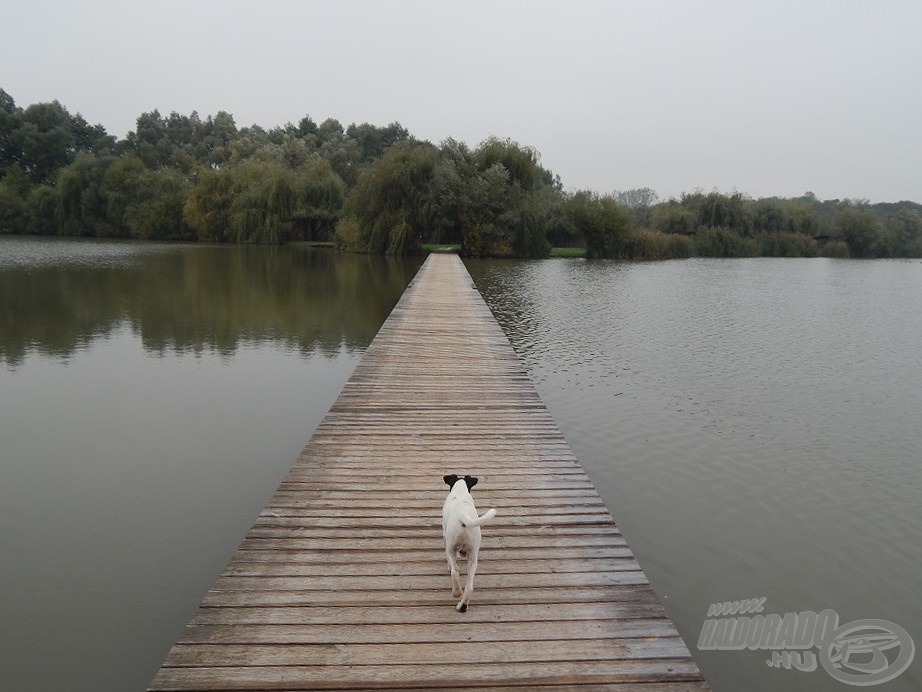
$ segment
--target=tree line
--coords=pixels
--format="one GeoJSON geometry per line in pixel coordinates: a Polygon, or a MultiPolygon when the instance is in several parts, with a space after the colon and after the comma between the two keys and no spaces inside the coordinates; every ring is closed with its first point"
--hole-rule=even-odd
{"type": "Polygon", "coordinates": [[[239,128],[230,114],[222,111],[212,116],[142,113],[133,131],[120,141],[55,101],[19,108],[11,96],[0,89],[0,233],[11,233],[274,244],[296,241],[327,241],[341,248],[373,253],[412,254],[426,244],[453,244],[470,256],[547,257],[553,246],[583,248],[588,258],[658,259],[694,256],[922,256],[922,205],[911,202],[872,204],[865,200],[819,200],[815,197],[752,199],[738,192],[697,191],[663,201],[648,187],[602,194],[591,190],[565,191],[560,178],[542,165],[538,151],[509,139],[489,138],[474,148],[450,138],[437,145],[416,139],[401,125],[342,124],[332,117],[318,124],[310,117],[267,130],[257,125],[239,128]]]}

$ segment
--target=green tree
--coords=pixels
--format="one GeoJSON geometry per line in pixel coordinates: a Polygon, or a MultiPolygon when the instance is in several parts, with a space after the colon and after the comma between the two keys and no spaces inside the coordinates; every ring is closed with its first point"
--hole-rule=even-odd
{"type": "Polygon", "coordinates": [[[814,210],[804,204],[789,200],[774,198],[765,198],[754,201],[749,204],[749,212],[752,222],[752,227],[755,232],[790,233],[798,233],[810,236],[815,236],[819,228],[819,218],[814,210]]]}
{"type": "Polygon", "coordinates": [[[23,203],[21,215],[21,227],[24,233],[42,235],[54,235],[59,233],[61,227],[60,214],[60,195],[58,190],[50,185],[41,185],[30,188],[23,203]]]}
{"type": "Polygon", "coordinates": [[[142,113],[135,122],[135,130],[128,133],[128,141],[134,153],[147,168],[159,168],[169,163],[172,157],[172,148],[166,136],[166,123],[158,110],[154,110],[148,113],[142,113]]]}
{"type": "Polygon", "coordinates": [[[692,234],[697,228],[697,216],[695,212],[683,205],[677,200],[672,199],[656,205],[651,214],[652,227],[666,233],[692,234]]]}
{"type": "Polygon", "coordinates": [[[432,220],[435,209],[436,198],[434,186],[439,154],[433,145],[404,142],[394,146],[362,172],[348,200],[347,209],[358,222],[359,232],[357,249],[373,253],[408,254],[417,250],[423,233],[432,220]]]}
{"type": "Polygon", "coordinates": [[[17,107],[13,98],[5,91],[0,88],[0,179],[5,178],[11,168],[18,167],[20,159],[20,153],[19,148],[15,140],[16,134],[22,123],[22,109],[17,107]]]}
{"type": "Polygon", "coordinates": [[[462,242],[463,230],[472,226],[474,216],[477,210],[468,188],[477,176],[477,170],[471,149],[464,143],[450,138],[441,143],[439,151],[439,161],[435,176],[435,185],[437,197],[437,211],[433,216],[432,223],[426,230],[424,238],[426,242],[458,244],[462,242]]]}
{"type": "Polygon", "coordinates": [[[338,120],[330,118],[321,123],[317,130],[318,151],[321,156],[329,161],[333,169],[350,187],[355,185],[362,169],[361,162],[362,156],[359,146],[356,141],[346,135],[342,125],[338,120]]]}
{"type": "Polygon", "coordinates": [[[646,228],[652,226],[652,211],[659,201],[657,193],[648,187],[613,192],[613,198],[618,204],[629,209],[633,217],[635,227],[646,228]]]}
{"type": "Polygon", "coordinates": [[[299,121],[297,128],[298,135],[303,138],[309,136],[316,136],[318,133],[318,127],[310,116],[307,115],[299,121]]]}
{"type": "Polygon", "coordinates": [[[161,185],[169,185],[176,199],[186,195],[183,219],[201,240],[246,243],[281,243],[293,239],[329,234],[337,221],[345,194],[345,185],[324,160],[316,159],[299,170],[293,170],[271,156],[251,158],[239,164],[216,169],[204,168],[197,172],[195,185],[187,192],[176,185],[177,179],[161,180],[161,185]]]}
{"type": "Polygon", "coordinates": [[[564,206],[565,212],[573,225],[585,238],[587,258],[620,258],[625,256],[632,226],[632,219],[630,213],[615,201],[611,195],[600,195],[594,192],[583,190],[571,195],[564,206]]]}
{"type": "Polygon", "coordinates": [[[140,159],[132,153],[121,157],[112,162],[105,172],[103,182],[103,191],[106,201],[106,216],[110,222],[123,229],[127,228],[125,217],[129,207],[134,204],[141,194],[142,180],[146,168],[140,159]]]}
{"type": "Polygon", "coordinates": [[[746,204],[746,200],[741,193],[735,192],[729,196],[716,191],[706,194],[699,192],[683,195],[681,204],[694,211],[696,215],[696,223],[698,227],[732,229],[741,235],[748,236],[752,234],[752,219],[746,204]]]}
{"type": "Polygon", "coordinates": [[[444,197],[452,200],[453,214],[460,222],[462,253],[475,256],[507,256],[544,257],[550,252],[550,245],[547,239],[550,214],[555,205],[560,203],[559,180],[540,165],[538,151],[511,140],[492,137],[483,142],[472,152],[449,139],[443,146],[443,154],[452,165],[455,178],[445,177],[446,181],[453,181],[455,189],[445,191],[444,197]]]}
{"type": "Polygon", "coordinates": [[[58,171],[73,162],[78,153],[96,153],[103,156],[112,154],[115,146],[114,138],[106,134],[101,125],[90,126],[80,114],[72,115],[58,101],[30,105],[24,110],[18,108],[10,95],[0,89],[0,178],[7,177],[17,170],[25,175],[30,184],[52,184],[58,171]]]}
{"type": "Polygon", "coordinates": [[[517,247],[525,247],[524,236],[528,230],[527,226],[519,228],[518,223],[531,221],[529,216],[520,217],[519,212],[523,204],[522,190],[512,182],[512,178],[503,164],[497,162],[485,170],[478,171],[470,177],[457,179],[453,192],[463,225],[460,229],[462,253],[466,255],[479,257],[488,256],[506,257],[515,255],[517,247]]]}
{"type": "Polygon", "coordinates": [[[334,118],[326,118],[317,128],[316,133],[322,145],[332,141],[337,141],[344,136],[345,130],[340,121],[334,118]]]}
{"type": "Polygon", "coordinates": [[[302,240],[330,240],[343,209],[347,191],[346,183],[336,174],[328,160],[319,157],[313,159],[298,171],[299,203],[292,216],[293,226],[292,238],[302,240]]]}
{"type": "Polygon", "coordinates": [[[711,257],[747,257],[758,256],[760,252],[759,244],[755,239],[743,237],[733,229],[718,227],[701,227],[694,236],[694,250],[696,255],[711,257]]]}
{"type": "Polygon", "coordinates": [[[120,235],[118,226],[109,222],[107,210],[108,206],[104,188],[104,181],[107,170],[114,160],[110,157],[101,157],[89,154],[80,154],[72,164],[61,170],[57,178],[56,187],[59,193],[60,210],[58,217],[60,221],[60,234],[71,235],[111,237],[120,235]]]}
{"type": "Polygon", "coordinates": [[[126,212],[125,220],[132,237],[154,240],[195,240],[195,235],[185,222],[183,212],[188,190],[188,182],[178,171],[171,169],[157,171],[145,171],[142,177],[142,188],[144,193],[126,212]]]}
{"type": "Polygon", "coordinates": [[[21,228],[21,218],[23,209],[23,200],[19,193],[10,185],[4,180],[0,178],[0,233],[13,233],[18,232],[21,228]]]}
{"type": "Polygon", "coordinates": [[[361,164],[366,164],[382,156],[390,147],[399,142],[410,139],[409,132],[399,123],[395,122],[385,127],[378,127],[368,123],[363,123],[359,125],[353,124],[346,129],[345,134],[356,143],[359,153],[359,160],[361,164]]]}
{"type": "Polygon", "coordinates": [[[184,220],[197,234],[198,240],[216,242],[230,242],[232,238],[230,232],[230,217],[235,198],[234,182],[231,171],[202,168],[195,174],[192,188],[184,205],[184,220]]]}
{"type": "Polygon", "coordinates": [[[298,193],[296,177],[292,171],[282,166],[252,161],[236,166],[232,172],[236,192],[229,220],[233,242],[277,244],[285,240],[285,226],[290,220],[298,205],[298,193]]]}
{"type": "MultiPolygon", "coordinates": [[[[304,167],[313,162],[318,160],[315,143],[312,138],[308,139],[291,137],[286,135],[277,148],[282,162],[287,168],[296,169],[304,167]]],[[[328,168],[332,169],[327,161],[328,168]]]]}
{"type": "Polygon", "coordinates": [[[145,239],[174,240],[195,240],[195,233],[185,222],[183,212],[189,189],[188,180],[176,169],[149,170],[134,156],[126,156],[110,165],[105,175],[104,188],[109,223],[117,227],[122,235],[145,239]]]}
{"type": "Polygon", "coordinates": [[[76,137],[71,127],[72,121],[69,113],[58,101],[30,105],[22,114],[19,126],[11,135],[13,148],[20,166],[35,184],[52,183],[56,172],[71,162],[76,151],[76,137]]]}
{"type": "Polygon", "coordinates": [[[847,244],[851,255],[855,257],[873,257],[885,254],[887,250],[883,236],[883,226],[875,214],[863,204],[857,203],[846,203],[841,208],[832,225],[834,233],[847,244]]]}
{"type": "Polygon", "coordinates": [[[233,116],[224,111],[219,111],[216,115],[208,117],[203,125],[202,150],[198,160],[216,168],[228,162],[231,152],[230,144],[236,138],[238,133],[233,116]]]}
{"type": "Polygon", "coordinates": [[[553,175],[540,166],[540,158],[538,152],[530,147],[523,146],[512,140],[492,137],[484,141],[474,153],[474,158],[480,170],[485,171],[497,165],[501,165],[508,173],[507,184],[519,186],[523,191],[534,191],[544,185],[550,185],[554,183],[553,175]]]}
{"type": "Polygon", "coordinates": [[[922,215],[912,209],[904,208],[886,219],[885,230],[896,255],[901,256],[917,257],[922,255],[922,215]]]}
{"type": "Polygon", "coordinates": [[[550,246],[547,241],[548,219],[557,197],[557,189],[545,183],[545,179],[554,182],[552,177],[539,167],[536,152],[506,140],[490,139],[473,151],[464,143],[449,138],[442,143],[436,181],[438,203],[428,238],[430,242],[460,242],[462,253],[471,256],[516,256],[539,257],[548,255],[550,246]]]}
{"type": "Polygon", "coordinates": [[[794,201],[787,201],[786,205],[788,217],[788,231],[814,237],[819,233],[821,225],[821,220],[819,216],[812,208],[794,201]]]}
{"type": "Polygon", "coordinates": [[[781,200],[775,199],[761,199],[754,202],[751,206],[754,230],[768,232],[778,232],[788,230],[789,221],[785,206],[781,200]]]}

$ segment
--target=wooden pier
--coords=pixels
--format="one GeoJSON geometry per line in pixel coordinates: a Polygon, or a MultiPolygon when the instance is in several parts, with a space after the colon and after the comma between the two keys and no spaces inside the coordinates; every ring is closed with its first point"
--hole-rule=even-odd
{"type": "Polygon", "coordinates": [[[382,328],[331,409],[170,652],[149,689],[158,690],[481,689],[626,689],[683,691],[709,689],[620,532],[536,392],[521,363],[456,255],[430,256],[382,328]],[[473,493],[481,513],[494,506],[498,516],[483,528],[483,544],[470,610],[456,613],[441,535],[441,507],[447,492],[443,474],[471,474],[481,478],[473,493]]]}

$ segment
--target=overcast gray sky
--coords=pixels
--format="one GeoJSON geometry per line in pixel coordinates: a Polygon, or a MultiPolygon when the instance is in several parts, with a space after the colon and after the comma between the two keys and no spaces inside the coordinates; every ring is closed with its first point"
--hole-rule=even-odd
{"type": "Polygon", "coordinates": [[[235,0],[37,2],[0,0],[0,85],[22,106],[54,99],[120,138],[133,129],[137,116],[146,111],[210,114],[228,110],[240,127],[255,123],[268,128],[310,115],[318,123],[327,118],[384,125],[399,120],[414,136],[437,143],[450,136],[473,145],[494,134],[538,149],[544,165],[561,176],[566,189],[589,188],[602,192],[649,186],[665,198],[698,188],[745,192],[753,196],[795,196],[809,190],[821,198],[867,198],[873,201],[922,200],[922,2],[914,0],[632,2],[508,0],[440,2],[436,0],[321,1],[235,0]]]}

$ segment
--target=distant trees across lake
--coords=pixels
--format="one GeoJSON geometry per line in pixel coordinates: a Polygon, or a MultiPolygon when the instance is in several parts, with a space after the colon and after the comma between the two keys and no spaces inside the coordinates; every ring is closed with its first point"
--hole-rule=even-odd
{"type": "Polygon", "coordinates": [[[21,107],[0,88],[0,233],[276,244],[297,241],[318,241],[361,252],[400,254],[417,253],[423,244],[458,245],[469,256],[544,257],[555,247],[583,247],[588,258],[659,259],[694,256],[757,256],[922,257],[922,205],[910,201],[874,205],[865,200],[819,200],[810,193],[791,199],[753,199],[739,192],[697,191],[663,201],[649,187],[603,193],[587,190],[566,191],[560,178],[541,165],[539,152],[510,139],[490,138],[474,148],[450,138],[437,145],[416,139],[401,125],[343,124],[332,118],[318,124],[309,117],[268,130],[256,125],[239,128],[230,114],[222,111],[212,116],[142,113],[133,131],[120,141],[56,101],[21,107]]]}

